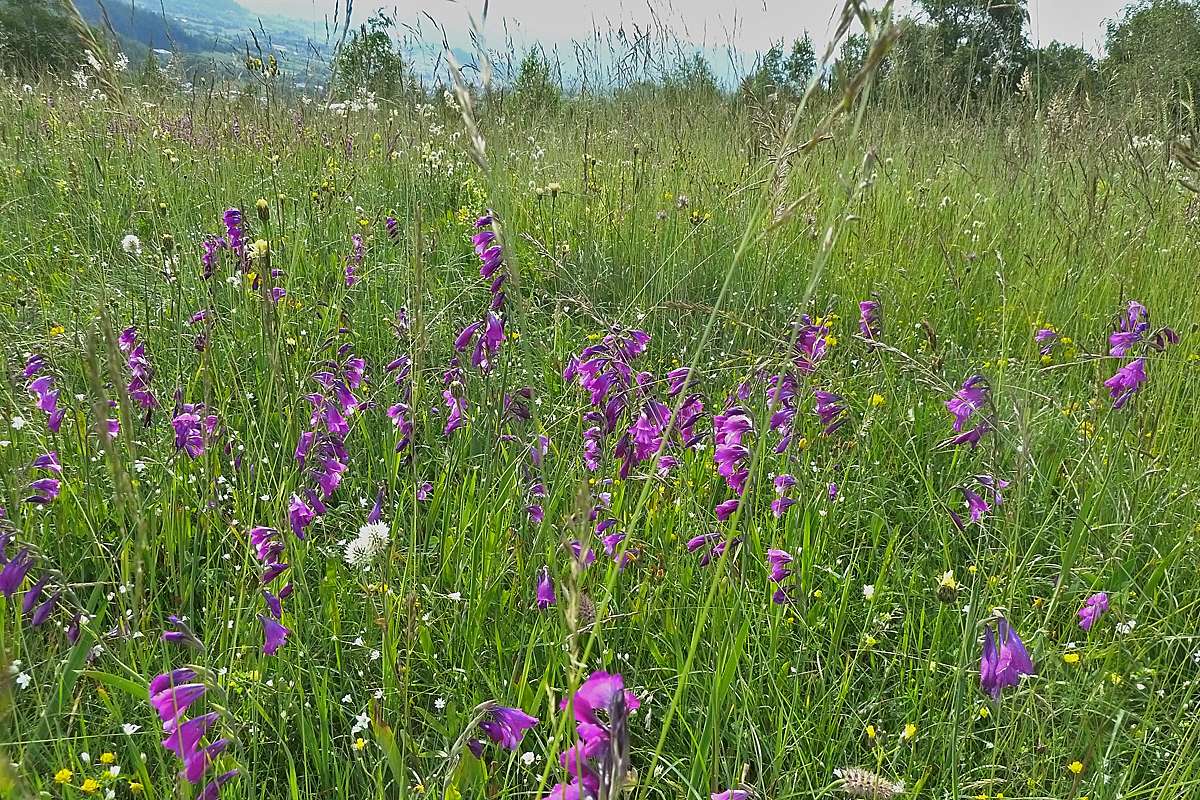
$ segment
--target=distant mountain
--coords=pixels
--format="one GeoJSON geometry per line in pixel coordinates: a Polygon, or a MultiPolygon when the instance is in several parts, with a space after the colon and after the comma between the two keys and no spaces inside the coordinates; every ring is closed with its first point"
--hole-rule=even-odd
{"type": "Polygon", "coordinates": [[[319,52],[327,50],[323,27],[318,31],[313,24],[278,15],[257,15],[233,0],[75,0],[83,17],[93,24],[103,25],[102,3],[112,27],[131,56],[143,54],[149,49],[177,51],[192,60],[205,56],[227,61],[254,48],[255,37],[264,51],[271,49],[290,73],[305,70],[315,48],[319,52]]]}

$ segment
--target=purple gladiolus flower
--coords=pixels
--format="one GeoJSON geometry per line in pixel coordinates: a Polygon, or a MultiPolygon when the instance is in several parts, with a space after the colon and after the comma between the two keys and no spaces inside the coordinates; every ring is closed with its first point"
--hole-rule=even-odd
{"type": "Polygon", "coordinates": [[[718,519],[723,522],[728,520],[738,508],[740,503],[739,498],[732,498],[717,505],[714,510],[718,519]]]}
{"type": "Polygon", "coordinates": [[[488,718],[480,722],[480,729],[494,742],[506,749],[515,750],[522,740],[526,730],[537,724],[539,720],[535,717],[528,715],[520,709],[493,705],[486,710],[488,718]]]}
{"type": "Polygon", "coordinates": [[[23,582],[27,574],[34,564],[34,558],[28,548],[22,548],[13,558],[5,563],[0,573],[0,592],[7,598],[11,598],[23,582]]]}
{"type": "Polygon", "coordinates": [[[794,366],[803,374],[810,374],[815,371],[817,364],[827,355],[829,327],[827,323],[816,324],[805,314],[801,319],[801,324],[797,332],[794,348],[795,354],[793,361],[794,366]]]}
{"type": "Polygon", "coordinates": [[[357,281],[356,270],[362,263],[365,251],[363,238],[361,234],[356,233],[351,236],[352,244],[352,252],[348,256],[345,263],[345,284],[348,288],[354,286],[357,281]]]}
{"type": "Polygon", "coordinates": [[[186,683],[178,685],[169,685],[150,697],[151,704],[157,712],[164,726],[164,730],[169,732],[174,729],[180,716],[185,713],[188,707],[206,693],[207,687],[202,683],[186,683]]]}
{"type": "Polygon", "coordinates": [[[778,583],[784,580],[792,574],[792,571],[786,567],[794,560],[792,555],[784,550],[776,549],[771,549],[767,551],[767,560],[771,569],[770,578],[772,582],[778,583]]]}
{"type": "Polygon", "coordinates": [[[127,367],[131,376],[127,389],[131,398],[147,412],[159,404],[150,387],[153,373],[145,354],[145,345],[138,341],[136,328],[132,326],[123,330],[118,339],[119,348],[126,356],[127,367]]]}
{"type": "Polygon", "coordinates": [[[433,484],[429,481],[425,481],[418,486],[416,494],[417,500],[423,502],[428,500],[432,496],[434,488],[433,484]]]}
{"type": "Polygon", "coordinates": [[[180,686],[184,684],[194,682],[198,677],[197,673],[190,668],[179,668],[167,673],[161,674],[152,679],[148,687],[149,695],[153,696],[172,686],[180,686]]]}
{"type": "Polygon", "coordinates": [[[186,623],[179,617],[175,615],[169,615],[168,620],[174,629],[164,630],[161,636],[162,640],[187,646],[199,650],[204,650],[203,644],[186,623]]]}
{"type": "Polygon", "coordinates": [[[1054,346],[1058,341],[1060,337],[1057,331],[1051,328],[1045,328],[1037,330],[1034,337],[1036,342],[1039,346],[1039,353],[1043,356],[1049,355],[1053,350],[1054,346]]]}
{"type": "Polygon", "coordinates": [[[770,507],[773,514],[776,518],[782,518],[789,508],[794,505],[797,501],[791,498],[785,496],[781,496],[776,498],[771,502],[770,507]]]}
{"type": "Polygon", "coordinates": [[[211,436],[217,424],[216,415],[199,416],[203,409],[202,405],[183,404],[179,413],[171,420],[175,433],[175,446],[177,450],[182,450],[192,459],[198,458],[204,454],[208,437],[211,436]]]}
{"type": "Polygon", "coordinates": [[[722,792],[710,794],[710,800],[747,800],[751,794],[747,791],[730,789],[722,792]]]}
{"type": "Polygon", "coordinates": [[[859,302],[860,318],[859,325],[862,338],[873,341],[878,338],[881,331],[880,324],[880,303],[874,299],[859,302]]]}
{"type": "Polygon", "coordinates": [[[1139,391],[1141,387],[1148,379],[1145,369],[1145,358],[1138,358],[1119,368],[1115,374],[1103,384],[1109,388],[1110,396],[1113,400],[1113,409],[1120,409],[1139,391]]]}
{"type": "Polygon", "coordinates": [[[990,394],[990,389],[984,377],[980,375],[974,375],[966,380],[959,391],[949,400],[945,402],[946,407],[955,417],[953,428],[957,432],[961,432],[965,424],[973,414],[987,404],[990,394]]]}
{"type": "Polygon", "coordinates": [[[595,553],[593,549],[589,548],[584,553],[582,543],[577,540],[571,540],[567,546],[572,552],[576,560],[586,567],[595,561],[595,553]]]}
{"type": "Polygon", "coordinates": [[[202,271],[201,275],[202,279],[207,280],[214,274],[220,255],[220,251],[226,247],[226,243],[224,239],[210,235],[204,238],[202,242],[203,251],[201,255],[202,271]]]}
{"type": "Polygon", "coordinates": [[[38,505],[47,505],[55,500],[60,492],[61,482],[58,478],[47,477],[33,480],[28,486],[32,494],[24,500],[28,503],[38,505]]]}
{"type": "Polygon", "coordinates": [[[1000,617],[996,624],[996,633],[994,639],[991,625],[985,625],[984,641],[980,666],[981,688],[995,699],[999,699],[1003,689],[1010,686],[1016,687],[1022,675],[1035,675],[1035,669],[1024,644],[1006,619],[1000,617]]]}
{"type": "Polygon", "coordinates": [[[273,655],[284,643],[291,631],[273,618],[259,613],[258,618],[263,627],[264,641],[262,652],[267,655],[273,655]]]}
{"type": "Polygon", "coordinates": [[[1140,302],[1130,300],[1128,304],[1126,311],[1119,319],[1117,331],[1113,332],[1109,337],[1110,355],[1117,357],[1124,357],[1129,350],[1142,341],[1149,331],[1150,325],[1148,310],[1140,302]]]}
{"type": "Polygon", "coordinates": [[[1078,614],[1080,627],[1086,631],[1090,631],[1093,626],[1109,608],[1109,601],[1107,593],[1102,592],[1091,595],[1085,602],[1084,607],[1079,610],[1078,614]]]}
{"type": "MultiPolygon", "coordinates": [[[[59,391],[53,388],[53,377],[49,375],[40,375],[27,383],[27,390],[36,397],[39,410],[47,414],[47,426],[53,432],[59,432],[66,410],[58,406],[59,391]]],[[[28,359],[25,369],[25,377],[30,378],[37,374],[44,366],[44,362],[40,356],[34,355],[28,359]]]]}
{"type": "Polygon", "coordinates": [[[214,711],[181,723],[174,728],[162,742],[163,747],[169,750],[181,759],[186,759],[189,754],[196,750],[198,744],[219,717],[219,713],[214,711]]]}
{"type": "Polygon", "coordinates": [[[398,221],[395,217],[389,215],[385,221],[385,227],[387,235],[392,242],[398,242],[400,233],[398,221]]]}
{"type": "Polygon", "coordinates": [[[845,423],[847,416],[843,398],[833,393],[821,390],[815,390],[813,394],[816,401],[814,411],[818,417],[820,422],[824,427],[823,434],[827,436],[831,435],[835,432],[845,423]]]}
{"type": "Polygon", "coordinates": [[[456,382],[443,391],[442,395],[449,411],[443,433],[448,436],[456,430],[465,424],[465,412],[466,402],[465,397],[461,397],[462,386],[456,382]],[[457,387],[458,393],[454,392],[457,387]]]}
{"type": "Polygon", "coordinates": [[[194,784],[199,782],[208,768],[220,753],[226,749],[230,743],[229,738],[221,738],[203,748],[190,752],[183,756],[184,764],[184,769],[179,775],[190,783],[194,784]]]}
{"type": "MultiPolygon", "coordinates": [[[[26,590],[22,599],[22,614],[29,614],[34,608],[41,598],[48,580],[44,575],[28,589],[26,590]]],[[[0,556],[0,563],[4,562],[3,556],[0,556]]]]}
{"type": "Polygon", "coordinates": [[[38,627],[46,622],[56,606],[62,594],[61,590],[56,590],[53,594],[40,604],[33,612],[30,618],[30,625],[33,627],[38,627]]]}
{"type": "Polygon", "coordinates": [[[536,607],[540,610],[544,610],[556,603],[556,596],[552,580],[549,573],[548,566],[542,567],[536,587],[536,607]]]}
{"type": "Polygon", "coordinates": [[[680,367],[666,373],[669,384],[668,392],[669,396],[674,397],[680,394],[685,388],[689,380],[691,373],[690,367],[680,367]]]}
{"type": "Polygon", "coordinates": [[[244,255],[245,245],[242,214],[238,208],[228,208],[223,215],[223,220],[226,230],[226,242],[231,251],[241,259],[244,255]]]}
{"type": "Polygon", "coordinates": [[[225,783],[240,774],[236,768],[218,776],[204,786],[200,793],[196,796],[196,800],[215,800],[219,797],[220,789],[225,783]]]}
{"type": "Polygon", "coordinates": [[[49,471],[59,475],[62,475],[62,468],[56,451],[51,451],[35,458],[31,465],[32,469],[41,469],[49,471]]]}
{"type": "Polygon", "coordinates": [[[289,502],[288,515],[291,528],[297,538],[303,540],[305,536],[305,529],[317,518],[314,510],[298,495],[293,494],[289,502]]]}

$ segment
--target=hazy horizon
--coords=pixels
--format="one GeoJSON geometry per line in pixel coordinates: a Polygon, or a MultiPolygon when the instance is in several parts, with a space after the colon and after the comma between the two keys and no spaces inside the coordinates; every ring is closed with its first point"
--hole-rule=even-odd
{"type": "MultiPolygon", "coordinates": [[[[540,0],[491,0],[485,33],[497,36],[506,31],[520,42],[554,45],[588,36],[595,28],[604,31],[622,27],[664,25],[680,38],[701,47],[724,47],[732,42],[742,52],[765,51],[775,41],[794,38],[806,29],[820,47],[827,41],[830,20],[837,7],[835,0],[813,0],[719,3],[712,0],[698,0],[683,5],[669,1],[653,4],[631,0],[577,0],[571,14],[547,13],[547,7],[559,11],[561,6],[540,0]]],[[[1129,0],[1033,0],[1029,4],[1031,41],[1041,45],[1056,40],[1081,46],[1095,53],[1103,49],[1105,20],[1118,16],[1129,0]]],[[[394,14],[398,22],[418,22],[428,13],[455,38],[467,35],[469,13],[479,20],[484,4],[481,0],[463,3],[450,0],[417,0],[403,8],[395,3],[357,1],[353,5],[353,19],[357,24],[380,8],[394,14]]],[[[290,0],[236,0],[247,9],[259,14],[278,14],[315,22],[343,13],[345,0],[290,0]]],[[[900,13],[910,12],[915,4],[908,0],[897,3],[900,13]]]]}

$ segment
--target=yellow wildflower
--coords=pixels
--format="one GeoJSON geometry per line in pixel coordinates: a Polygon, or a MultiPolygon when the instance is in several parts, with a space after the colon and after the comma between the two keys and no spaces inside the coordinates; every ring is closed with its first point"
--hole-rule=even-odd
{"type": "Polygon", "coordinates": [[[101,764],[109,765],[115,763],[116,757],[114,753],[110,752],[103,752],[99,758],[101,764]]]}
{"type": "Polygon", "coordinates": [[[62,768],[55,774],[54,779],[55,783],[60,784],[65,784],[70,782],[73,776],[73,772],[70,769],[62,768]]]}
{"type": "Polygon", "coordinates": [[[1068,767],[1069,771],[1076,775],[1081,774],[1084,768],[1084,766],[1080,761],[1076,760],[1069,764],[1068,767]]]}
{"type": "Polygon", "coordinates": [[[65,331],[64,326],[56,324],[50,328],[49,333],[50,336],[54,337],[62,335],[65,331]]]}
{"type": "Polygon", "coordinates": [[[92,778],[86,778],[80,786],[81,791],[88,794],[96,792],[100,786],[99,782],[92,778]]]}
{"type": "Polygon", "coordinates": [[[917,728],[915,724],[907,722],[900,737],[905,740],[910,740],[916,737],[917,728]]]}
{"type": "Polygon", "coordinates": [[[873,407],[879,407],[883,406],[886,402],[885,398],[879,393],[874,393],[870,399],[870,405],[873,407]]]}
{"type": "Polygon", "coordinates": [[[1067,652],[1062,657],[1064,662],[1069,665],[1074,665],[1079,663],[1081,658],[1080,654],[1076,652],[1067,652]]]}

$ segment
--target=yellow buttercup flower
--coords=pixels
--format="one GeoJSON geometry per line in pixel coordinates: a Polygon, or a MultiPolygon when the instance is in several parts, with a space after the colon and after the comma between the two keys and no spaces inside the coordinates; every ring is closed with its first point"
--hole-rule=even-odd
{"type": "Polygon", "coordinates": [[[114,753],[110,752],[106,752],[101,754],[99,760],[101,764],[109,765],[115,763],[116,757],[114,753]]]}
{"type": "Polygon", "coordinates": [[[140,782],[132,781],[129,784],[129,788],[132,793],[139,793],[143,790],[143,786],[140,782]]]}
{"type": "Polygon", "coordinates": [[[1069,771],[1076,775],[1081,774],[1084,768],[1084,766],[1080,761],[1076,760],[1069,764],[1068,767],[1069,771]]]}
{"type": "Polygon", "coordinates": [[[73,772],[70,769],[62,768],[55,774],[54,779],[55,783],[60,784],[65,784],[70,782],[73,776],[73,772]]]}
{"type": "Polygon", "coordinates": [[[1080,653],[1075,652],[1068,652],[1063,655],[1063,661],[1069,665],[1074,665],[1079,663],[1081,659],[1080,653]]]}
{"type": "Polygon", "coordinates": [[[80,786],[81,791],[88,794],[96,792],[101,787],[98,781],[92,778],[86,778],[80,786]]]}
{"type": "Polygon", "coordinates": [[[910,740],[914,738],[917,732],[917,728],[915,724],[911,723],[907,723],[904,728],[900,738],[906,740],[910,740]]]}
{"type": "Polygon", "coordinates": [[[365,749],[366,744],[365,740],[361,737],[356,739],[353,745],[354,749],[361,752],[365,749]]]}
{"type": "Polygon", "coordinates": [[[53,337],[59,336],[66,332],[64,326],[56,324],[49,329],[49,335],[53,337]]]}

